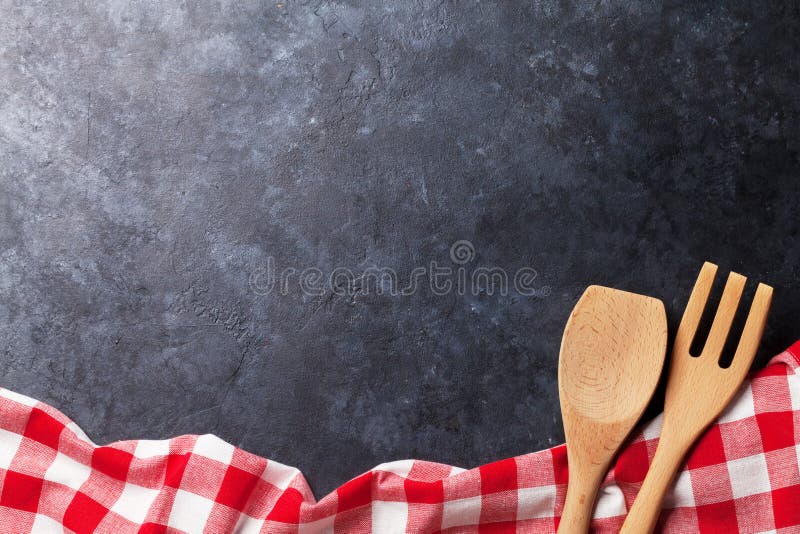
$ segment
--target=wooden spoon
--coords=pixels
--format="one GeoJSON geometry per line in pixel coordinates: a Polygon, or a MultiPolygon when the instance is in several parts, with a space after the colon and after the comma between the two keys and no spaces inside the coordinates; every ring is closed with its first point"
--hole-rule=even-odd
{"type": "Polygon", "coordinates": [[[560,401],[567,446],[569,480],[565,505],[558,529],[559,534],[588,532],[598,490],[612,459],[643,413],[655,390],[664,364],[667,342],[667,323],[663,303],[657,299],[604,287],[589,286],[572,312],[566,326],[561,347],[558,376],[560,401]]]}

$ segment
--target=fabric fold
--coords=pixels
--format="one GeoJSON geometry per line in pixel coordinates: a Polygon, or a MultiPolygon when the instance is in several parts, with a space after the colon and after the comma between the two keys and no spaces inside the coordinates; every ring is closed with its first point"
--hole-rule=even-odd
{"type": "MultiPolygon", "coordinates": [[[[378,465],[317,501],[300,470],[241,450],[213,435],[186,435],[167,440],[130,440],[98,447],[73,421],[53,407],[7,389],[0,389],[0,532],[154,533],[159,532],[315,533],[414,532],[554,532],[562,509],[569,475],[565,446],[502,460],[468,470],[420,460],[403,460],[378,465]]],[[[688,456],[664,504],[657,530],[671,533],[800,532],[800,342],[775,358],[749,379],[716,423],[706,431],[688,456]]],[[[592,523],[593,533],[617,532],[638,490],[657,446],[661,420],[659,416],[639,430],[617,458],[602,487],[592,523]]]]}

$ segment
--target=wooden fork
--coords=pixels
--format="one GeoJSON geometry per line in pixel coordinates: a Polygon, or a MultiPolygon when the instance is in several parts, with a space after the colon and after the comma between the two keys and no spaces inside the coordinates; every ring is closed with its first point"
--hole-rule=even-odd
{"type": "Polygon", "coordinates": [[[730,273],[706,343],[699,357],[690,356],[690,349],[717,272],[717,265],[704,263],[686,308],[675,339],[670,365],[665,400],[663,425],[656,453],[642,486],[622,527],[621,534],[638,534],[652,532],[658,519],[662,500],[687,452],[700,435],[720,414],[737,392],[752,363],[761,340],[772,298],[772,288],[763,284],[759,284],[731,365],[727,368],[720,367],[719,359],[726,342],[747,279],[736,273],[730,273]]]}

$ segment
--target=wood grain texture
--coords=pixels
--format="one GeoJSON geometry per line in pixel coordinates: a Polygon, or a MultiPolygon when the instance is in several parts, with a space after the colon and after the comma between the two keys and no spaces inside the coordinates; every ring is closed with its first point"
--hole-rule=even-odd
{"type": "Polygon", "coordinates": [[[716,265],[705,263],[698,278],[676,335],[670,366],[665,400],[664,421],[657,451],[644,482],[623,526],[621,533],[636,534],[652,532],[658,519],[663,498],[688,450],[706,428],[715,420],[737,392],[751,365],[762,336],[772,298],[772,288],[763,284],[759,285],[731,365],[727,368],[721,368],[718,361],[730,331],[747,278],[735,273],[730,274],[705,345],[699,357],[692,357],[689,352],[717,271],[716,265]]]}
{"type": "Polygon", "coordinates": [[[569,481],[565,507],[559,526],[559,533],[584,533],[588,531],[597,491],[611,461],[622,443],[631,431],[649,402],[658,382],[665,358],[667,339],[667,324],[663,303],[653,298],[598,286],[589,286],[576,305],[568,321],[562,342],[559,363],[559,394],[567,445],[569,468],[569,481]]]}

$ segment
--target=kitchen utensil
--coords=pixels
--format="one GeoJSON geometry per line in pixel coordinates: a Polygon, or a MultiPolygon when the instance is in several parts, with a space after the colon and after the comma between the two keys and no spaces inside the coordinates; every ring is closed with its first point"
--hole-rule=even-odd
{"type": "Polygon", "coordinates": [[[733,322],[747,278],[735,273],[730,273],[707,340],[699,357],[692,357],[690,350],[717,271],[717,265],[705,263],[697,280],[677,332],[671,358],[665,400],[663,424],[656,453],[642,486],[620,532],[626,534],[639,534],[651,532],[656,524],[664,495],[688,450],[706,428],[716,419],[738,390],[751,366],[763,333],[772,297],[772,288],[763,284],[759,284],[730,367],[722,368],[719,361],[733,322]]]}
{"type": "Polygon", "coordinates": [[[663,303],[657,299],[604,287],[589,286],[572,312],[566,326],[560,351],[558,376],[560,401],[567,444],[569,477],[566,501],[559,525],[559,533],[586,533],[589,527],[597,491],[615,454],[646,408],[658,383],[665,357],[667,341],[667,323],[663,303]]]}

